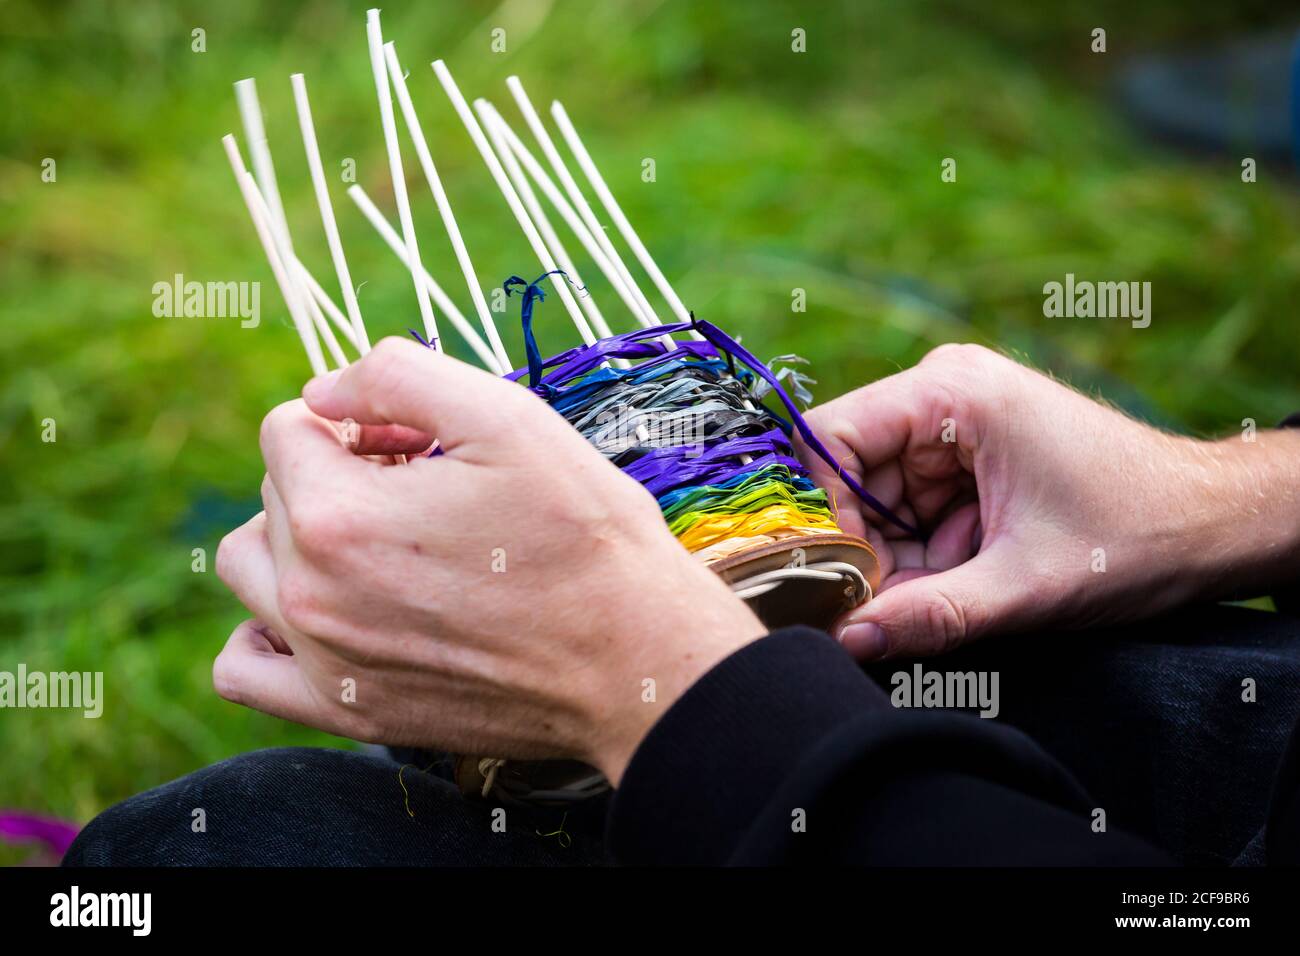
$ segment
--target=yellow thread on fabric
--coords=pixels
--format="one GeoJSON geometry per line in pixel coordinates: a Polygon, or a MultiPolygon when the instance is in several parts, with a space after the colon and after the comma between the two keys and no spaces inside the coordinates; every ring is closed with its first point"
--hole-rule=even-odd
{"type": "Polygon", "coordinates": [[[567,849],[572,845],[572,839],[568,833],[564,831],[564,826],[567,819],[567,813],[565,811],[558,829],[549,833],[541,833],[541,830],[534,831],[540,836],[544,838],[552,836],[556,836],[558,842],[561,847],[567,849]]]}
{"type": "MultiPolygon", "coordinates": [[[[399,767],[398,778],[399,784],[402,788],[404,795],[404,805],[409,817],[414,818],[415,814],[411,809],[409,803],[409,793],[403,779],[403,772],[408,767],[415,768],[415,765],[409,764],[405,764],[399,767]]],[[[426,773],[437,763],[436,759],[420,772],[426,773]]]]}

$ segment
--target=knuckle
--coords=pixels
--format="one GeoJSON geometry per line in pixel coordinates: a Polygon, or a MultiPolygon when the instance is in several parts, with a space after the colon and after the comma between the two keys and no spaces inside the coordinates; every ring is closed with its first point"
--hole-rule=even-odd
{"type": "Polygon", "coordinates": [[[964,608],[959,603],[943,592],[936,592],[925,600],[918,610],[918,626],[928,634],[937,653],[944,653],[954,649],[962,643],[968,635],[968,619],[964,608]]]}
{"type": "Polygon", "coordinates": [[[379,342],[359,365],[364,375],[363,387],[368,391],[391,394],[395,387],[407,382],[423,371],[425,362],[432,353],[428,353],[415,343],[396,337],[386,337],[379,342]]]}
{"type": "Polygon", "coordinates": [[[229,650],[223,650],[214,660],[212,670],[212,681],[214,690],[222,699],[238,704],[243,702],[242,686],[237,679],[237,670],[231,660],[229,650]]]}
{"type": "Polygon", "coordinates": [[[965,343],[942,345],[927,354],[917,368],[928,374],[922,380],[927,387],[936,387],[968,402],[977,401],[989,392],[999,390],[989,388],[991,383],[1000,385],[1002,366],[1007,360],[998,353],[978,344],[965,343]]]}
{"type": "Polygon", "coordinates": [[[339,542],[336,531],[337,526],[334,517],[322,501],[312,501],[286,507],[286,518],[295,547],[305,556],[317,557],[334,549],[339,542]]]}
{"type": "Polygon", "coordinates": [[[990,413],[998,413],[1000,404],[1010,391],[1001,365],[1008,361],[996,352],[977,344],[964,343],[942,345],[928,353],[917,368],[920,373],[913,381],[913,401],[917,406],[929,409],[932,419],[932,428],[937,434],[947,417],[961,422],[981,421],[990,413]]]}
{"type": "Polygon", "coordinates": [[[218,546],[215,559],[215,568],[218,578],[229,587],[233,582],[241,552],[239,542],[240,538],[237,529],[223,536],[218,546]]]}
{"type": "Polygon", "coordinates": [[[918,365],[925,367],[949,362],[955,359],[955,353],[962,347],[958,343],[943,343],[929,350],[921,359],[918,365]]]}
{"type": "Polygon", "coordinates": [[[303,410],[305,406],[301,399],[297,399],[279,404],[271,409],[264,417],[261,424],[259,435],[260,446],[264,451],[278,440],[291,425],[301,419],[303,410]]]}
{"type": "Polygon", "coordinates": [[[311,634],[316,632],[322,617],[318,599],[314,591],[299,573],[291,571],[279,576],[276,586],[276,601],[281,616],[291,629],[302,634],[311,634]]]}
{"type": "Polygon", "coordinates": [[[358,512],[357,505],[345,497],[318,496],[314,499],[287,509],[286,517],[296,550],[315,565],[325,567],[331,566],[350,550],[349,545],[364,530],[365,522],[358,512]]]}
{"type": "Polygon", "coordinates": [[[397,423],[397,411],[401,406],[401,400],[418,385],[420,377],[429,373],[422,365],[423,356],[415,352],[399,339],[389,338],[381,341],[357,367],[360,373],[356,391],[364,394],[371,410],[380,422],[397,423]]]}
{"type": "Polygon", "coordinates": [[[997,357],[997,353],[981,345],[973,343],[945,343],[929,351],[922,359],[920,364],[925,365],[941,364],[959,368],[980,367],[997,357]]]}
{"type": "Polygon", "coordinates": [[[406,339],[396,336],[386,336],[373,346],[369,355],[370,364],[386,365],[396,361],[400,361],[409,354],[409,344],[406,339]]]}
{"type": "Polygon", "coordinates": [[[260,496],[262,501],[264,520],[269,523],[273,517],[287,512],[287,507],[281,497],[269,473],[264,476],[260,489],[260,496]]]}

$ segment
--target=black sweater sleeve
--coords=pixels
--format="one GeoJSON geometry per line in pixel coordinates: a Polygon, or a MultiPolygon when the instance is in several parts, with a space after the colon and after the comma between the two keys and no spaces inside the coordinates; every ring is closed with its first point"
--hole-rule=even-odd
{"type": "Polygon", "coordinates": [[[627,864],[738,864],[817,863],[878,865],[1161,864],[1169,862],[1160,852],[1111,828],[1095,833],[1090,815],[1094,806],[1073,778],[1023,734],[990,721],[952,712],[899,710],[830,637],[812,629],[788,627],[748,646],[717,665],[668,710],[636,751],[612,803],[608,845],[616,861],[627,864]]]}

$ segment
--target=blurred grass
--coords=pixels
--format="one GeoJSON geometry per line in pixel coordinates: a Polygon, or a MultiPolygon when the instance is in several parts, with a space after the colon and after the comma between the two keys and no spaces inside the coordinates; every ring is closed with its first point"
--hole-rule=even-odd
{"type": "MultiPolygon", "coordinates": [[[[1201,433],[1237,428],[1245,416],[1267,425],[1296,407],[1297,196],[1288,172],[1261,161],[1259,183],[1242,185],[1237,157],[1190,160],[1146,144],[1117,118],[1104,87],[1123,55],[1270,25],[1267,4],[1189,13],[1182,4],[1072,3],[991,10],[977,2],[852,3],[514,2],[390,6],[384,9],[482,281],[539,271],[430,74],[427,61],[443,55],[469,95],[488,94],[505,109],[504,76],[520,72],[536,103],[562,98],[629,214],[688,305],[739,334],[762,356],[796,350],[813,361],[824,398],[908,364],[941,341],[973,340],[1008,349],[1157,421],[1201,433]],[[1146,331],[1116,321],[1043,319],[1041,285],[1069,271],[1083,278],[1152,281],[1155,319],[1146,331]],[[1107,27],[1111,53],[1089,54],[1088,32],[1107,27]],[[507,28],[508,53],[488,53],[492,26],[507,28]],[[790,53],[791,28],[807,29],[808,54],[790,53]],[[939,162],[957,158],[958,183],[940,183],[939,162]],[[808,312],[791,313],[793,288],[807,290],[808,312]],[[656,159],[657,182],[640,181],[644,157],[656,159]]],[[[269,406],[294,396],[308,371],[225,164],[219,136],[239,128],[230,83],[256,75],[299,250],[329,288],[333,283],[297,135],[287,75],[306,72],[327,171],[354,156],[360,181],[382,207],[391,209],[359,3],[7,3],[0,18],[0,83],[10,103],[0,114],[0,669],[104,670],[108,705],[97,722],[57,711],[0,711],[0,802],[86,819],[114,801],[236,752],[263,746],[338,741],[220,702],[210,690],[209,663],[242,613],[210,570],[220,534],[258,508],[257,424],[269,406]],[[234,319],[154,319],[152,285],[180,273],[193,280],[262,280],[262,326],[245,331],[234,319]],[[57,183],[40,182],[42,158],[57,159],[57,183]],[[191,572],[192,548],[207,549],[208,573],[191,572]],[[40,442],[42,419],[57,420],[57,443],[40,442]],[[206,29],[207,53],[190,52],[193,28],[206,29]]],[[[372,336],[398,334],[417,321],[408,281],[335,184],[334,198],[372,336]]],[[[410,179],[426,264],[455,291],[457,271],[423,183],[410,179]]],[[[543,346],[556,351],[577,341],[556,305],[542,309],[543,346]]],[[[630,327],[601,281],[590,284],[619,329],[630,327]]]]}

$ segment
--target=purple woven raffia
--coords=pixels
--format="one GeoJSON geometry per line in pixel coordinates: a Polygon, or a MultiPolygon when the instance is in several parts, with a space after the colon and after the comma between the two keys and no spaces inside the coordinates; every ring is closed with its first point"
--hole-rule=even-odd
{"type": "MultiPolygon", "coordinates": [[[[608,358],[653,359],[677,357],[716,358],[716,349],[708,343],[694,340],[676,344],[676,349],[670,350],[658,340],[661,336],[690,329],[692,323],[679,323],[639,329],[602,339],[591,345],[582,345],[558,354],[544,361],[541,367],[552,370],[542,376],[540,384],[554,387],[559,386],[598,367],[608,358]]],[[[529,372],[526,367],[511,372],[505,376],[508,380],[517,381],[529,372]]]]}
{"type": "Polygon", "coordinates": [[[656,497],[677,487],[692,484],[715,483],[736,469],[734,458],[743,455],[754,457],[754,461],[744,467],[746,471],[770,464],[785,464],[795,475],[807,475],[806,468],[789,454],[791,447],[788,439],[780,429],[773,429],[761,435],[741,437],[724,441],[700,451],[698,446],[683,445],[655,449],[624,467],[624,471],[644,486],[656,497]]]}

